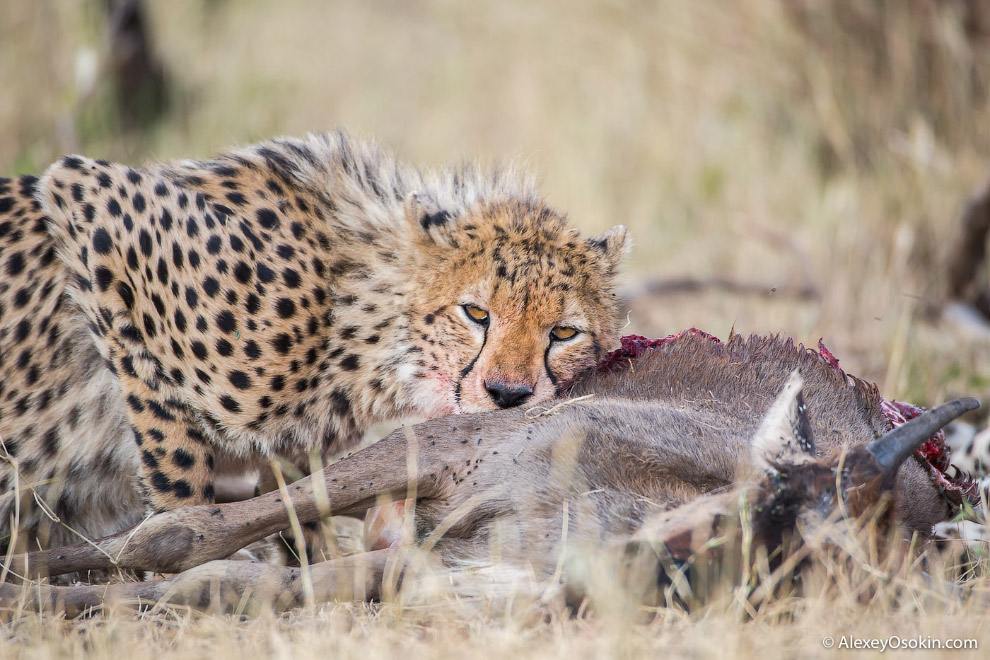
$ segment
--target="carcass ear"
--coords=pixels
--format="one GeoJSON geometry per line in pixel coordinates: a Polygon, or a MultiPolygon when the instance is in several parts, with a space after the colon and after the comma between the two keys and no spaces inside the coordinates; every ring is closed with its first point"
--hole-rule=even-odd
{"type": "Polygon", "coordinates": [[[798,369],[794,370],[764,417],[760,426],[753,438],[751,448],[753,464],[762,470],[776,471],[782,465],[797,465],[815,460],[815,445],[807,415],[806,407],[803,396],[803,380],[798,369]]]}
{"type": "Polygon", "coordinates": [[[448,235],[449,229],[454,221],[453,215],[448,211],[441,209],[435,200],[420,192],[412,192],[405,198],[405,215],[412,228],[413,232],[418,232],[422,236],[426,237],[438,244],[449,245],[448,235]]]}
{"type": "Polygon", "coordinates": [[[598,236],[586,239],[588,245],[601,256],[605,269],[605,274],[612,277],[618,270],[622,262],[628,255],[632,248],[632,243],[627,228],[621,225],[617,225],[598,236]]]}

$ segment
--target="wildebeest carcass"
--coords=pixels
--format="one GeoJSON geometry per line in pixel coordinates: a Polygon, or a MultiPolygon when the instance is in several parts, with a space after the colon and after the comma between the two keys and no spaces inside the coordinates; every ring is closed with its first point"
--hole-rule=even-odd
{"type": "MultiPolygon", "coordinates": [[[[441,418],[398,430],[380,442],[342,458],[318,474],[261,497],[236,503],[178,509],[152,516],[137,527],[99,541],[15,557],[14,571],[47,576],[95,568],[126,568],[179,574],[163,580],[95,587],[29,588],[26,596],[74,613],[108,598],[232,607],[249,597],[291,607],[308,599],[378,596],[386,569],[401,547],[295,569],[222,559],[266,536],[329,514],[361,514],[387,498],[416,500],[409,512],[415,536],[448,570],[490,568],[490,575],[512,575],[515,568],[539,579],[559,576],[572,594],[581,595],[580,579],[569,579],[561,552],[605,546],[648,559],[651,584],[663,589],[713,539],[739,527],[750,549],[760,547],[779,564],[797,531],[839,518],[855,521],[865,516],[884,534],[893,529],[926,537],[964,501],[975,501],[976,494],[963,479],[950,477],[937,433],[948,421],[980,405],[973,399],[957,400],[904,422],[915,410],[883,399],[874,386],[845,374],[823,346],[817,352],[774,337],[732,337],[724,343],[693,329],[661,340],[626,339],[622,348],[570,389],[568,397],[541,407],[441,418]]],[[[20,587],[2,584],[2,603],[20,597],[20,587]]]]}

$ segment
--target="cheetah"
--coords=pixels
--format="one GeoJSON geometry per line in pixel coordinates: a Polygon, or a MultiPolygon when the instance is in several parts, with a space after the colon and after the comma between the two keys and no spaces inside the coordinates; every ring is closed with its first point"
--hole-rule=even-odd
{"type": "Polygon", "coordinates": [[[297,458],[315,450],[327,456],[352,448],[373,423],[530,405],[550,398],[614,346],[618,333],[615,277],[631,243],[622,225],[585,239],[541,198],[530,178],[509,168],[485,168],[470,164],[425,172],[402,163],[373,143],[337,132],[266,141],[204,160],[135,167],[67,155],[38,179],[27,177],[0,182],[0,427],[0,536],[11,535],[14,515],[31,543],[48,546],[117,532],[140,520],[146,513],[215,501],[214,480],[225,471],[266,464],[275,457],[297,458]]]}

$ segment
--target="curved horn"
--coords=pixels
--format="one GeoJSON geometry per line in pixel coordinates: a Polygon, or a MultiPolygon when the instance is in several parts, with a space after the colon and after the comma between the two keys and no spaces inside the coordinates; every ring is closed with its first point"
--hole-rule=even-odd
{"type": "Polygon", "coordinates": [[[965,413],[980,407],[980,403],[977,399],[968,397],[951,401],[926,412],[918,416],[870,443],[867,448],[887,473],[895,472],[904,461],[909,456],[928,439],[948,423],[965,413]]]}

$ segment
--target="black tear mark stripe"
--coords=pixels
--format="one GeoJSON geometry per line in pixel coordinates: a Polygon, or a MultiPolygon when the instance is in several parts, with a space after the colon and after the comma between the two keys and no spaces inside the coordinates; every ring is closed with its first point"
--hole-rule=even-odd
{"type": "Polygon", "coordinates": [[[483,326],[483,340],[482,345],[477,353],[468,364],[460,373],[455,390],[455,402],[459,405],[460,401],[462,381],[473,368],[484,349],[487,342],[487,334],[488,326],[483,326]]]}
{"type": "Polygon", "coordinates": [[[553,344],[552,340],[548,345],[544,353],[544,363],[547,374],[550,380],[552,385],[556,387],[558,383],[558,379],[552,371],[549,364],[549,354],[553,344]]]}

